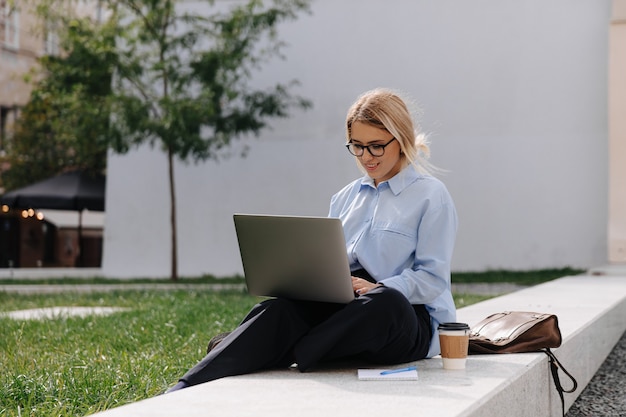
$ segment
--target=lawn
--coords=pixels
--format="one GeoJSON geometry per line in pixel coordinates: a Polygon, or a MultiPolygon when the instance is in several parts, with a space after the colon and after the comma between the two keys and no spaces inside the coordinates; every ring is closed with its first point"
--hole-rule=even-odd
{"type": "Polygon", "coordinates": [[[258,301],[254,298],[237,292],[224,293],[184,291],[127,291],[114,293],[31,296],[0,294],[0,306],[3,311],[49,306],[118,306],[132,309],[108,316],[37,321],[17,321],[6,318],[0,319],[0,416],[81,416],[153,396],[163,391],[202,357],[208,341],[213,334],[233,328],[247,311],[258,301]]]}
{"type": "MultiPolygon", "coordinates": [[[[23,295],[0,293],[0,311],[5,311],[54,306],[115,306],[129,309],[112,315],[37,321],[18,321],[0,317],[0,416],[82,416],[159,394],[204,356],[207,342],[214,334],[232,329],[259,299],[240,292],[184,291],[171,289],[171,291],[126,291],[85,294],[23,295]]],[[[455,294],[455,302],[459,308],[490,297],[467,294],[455,294]]],[[[543,281],[571,274],[561,271],[541,275],[543,281]]],[[[460,282],[480,282],[477,274],[467,274],[460,282]]],[[[525,274],[518,283],[527,283],[525,274]]],[[[510,275],[505,274],[508,281],[515,282],[510,275]]]]}

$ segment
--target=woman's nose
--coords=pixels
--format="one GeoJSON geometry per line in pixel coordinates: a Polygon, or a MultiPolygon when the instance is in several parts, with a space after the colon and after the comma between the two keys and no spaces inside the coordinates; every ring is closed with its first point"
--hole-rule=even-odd
{"type": "Polygon", "coordinates": [[[362,161],[363,159],[364,161],[373,159],[375,157],[370,153],[369,149],[364,149],[364,152],[362,156],[361,157],[362,161]]]}

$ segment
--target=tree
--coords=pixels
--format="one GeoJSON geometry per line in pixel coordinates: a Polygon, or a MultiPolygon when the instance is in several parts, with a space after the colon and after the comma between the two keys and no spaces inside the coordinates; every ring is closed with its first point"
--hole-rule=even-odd
{"type": "MultiPolygon", "coordinates": [[[[107,44],[100,41],[85,42],[88,50],[95,53],[101,49],[109,53],[103,67],[113,69],[112,89],[102,97],[102,106],[109,114],[105,137],[108,144],[115,152],[124,153],[136,146],[146,143],[160,147],[167,154],[169,183],[171,236],[171,280],[177,280],[177,237],[174,159],[198,162],[219,157],[233,140],[249,134],[258,135],[270,119],[288,116],[290,108],[308,108],[309,101],[290,94],[295,81],[263,89],[251,88],[249,81],[267,60],[280,54],[283,44],[277,37],[277,27],[281,22],[296,18],[298,13],[308,10],[308,0],[273,0],[269,6],[260,0],[246,0],[228,8],[215,6],[213,0],[205,0],[203,10],[185,11],[186,2],[174,0],[102,0],[108,19],[102,30],[116,35],[115,51],[110,51],[107,44]]],[[[39,11],[49,19],[59,7],[51,7],[64,0],[41,1],[39,11]]],[[[76,80],[74,87],[89,97],[92,93],[86,86],[95,78],[84,74],[85,80],[76,80]]],[[[99,33],[94,40],[109,39],[99,33]]],[[[63,22],[64,15],[56,17],[63,22]]]]}
{"type": "Polygon", "coordinates": [[[10,168],[2,173],[2,183],[7,190],[18,188],[57,174],[65,170],[78,168],[86,172],[104,172],[106,165],[108,123],[109,125],[108,97],[111,93],[112,65],[114,55],[115,37],[108,27],[101,26],[97,31],[93,21],[69,19],[61,44],[65,53],[61,56],[44,56],[38,59],[38,66],[30,75],[33,87],[29,101],[24,107],[16,124],[13,139],[10,144],[7,157],[10,168]]]}
{"type": "Polygon", "coordinates": [[[167,155],[170,199],[171,245],[171,279],[177,280],[177,238],[175,182],[173,166],[174,158],[199,161],[217,157],[221,149],[229,145],[232,140],[248,133],[259,134],[270,118],[287,116],[290,106],[306,107],[310,104],[303,99],[290,97],[289,86],[279,84],[266,91],[252,89],[248,83],[253,71],[270,56],[277,53],[281,45],[276,36],[276,26],[282,21],[295,18],[297,12],[308,7],[305,0],[277,0],[268,8],[259,0],[251,0],[226,12],[204,16],[183,11],[178,2],[171,0],[119,0],[113,7],[122,28],[118,45],[119,60],[116,69],[112,115],[114,150],[125,151],[131,146],[148,141],[153,144],[159,143],[167,155]]]}

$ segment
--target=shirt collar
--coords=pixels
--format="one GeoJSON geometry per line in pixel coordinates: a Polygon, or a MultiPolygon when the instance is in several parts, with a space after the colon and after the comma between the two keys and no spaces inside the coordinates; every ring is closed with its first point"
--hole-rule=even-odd
{"type": "MultiPolygon", "coordinates": [[[[406,188],[420,177],[420,175],[410,163],[409,165],[404,168],[400,172],[390,179],[379,184],[379,186],[382,186],[387,183],[389,187],[395,196],[399,194],[406,188]]],[[[361,186],[369,186],[376,189],[376,186],[373,179],[366,174],[361,181],[361,186]]]]}

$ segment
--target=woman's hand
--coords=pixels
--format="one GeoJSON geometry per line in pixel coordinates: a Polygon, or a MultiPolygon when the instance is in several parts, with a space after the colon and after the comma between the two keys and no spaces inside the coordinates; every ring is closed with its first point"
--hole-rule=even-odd
{"type": "Polygon", "coordinates": [[[382,286],[382,284],[376,283],[372,283],[364,279],[352,276],[352,283],[353,289],[356,294],[361,295],[365,294],[374,288],[382,286]]]}

